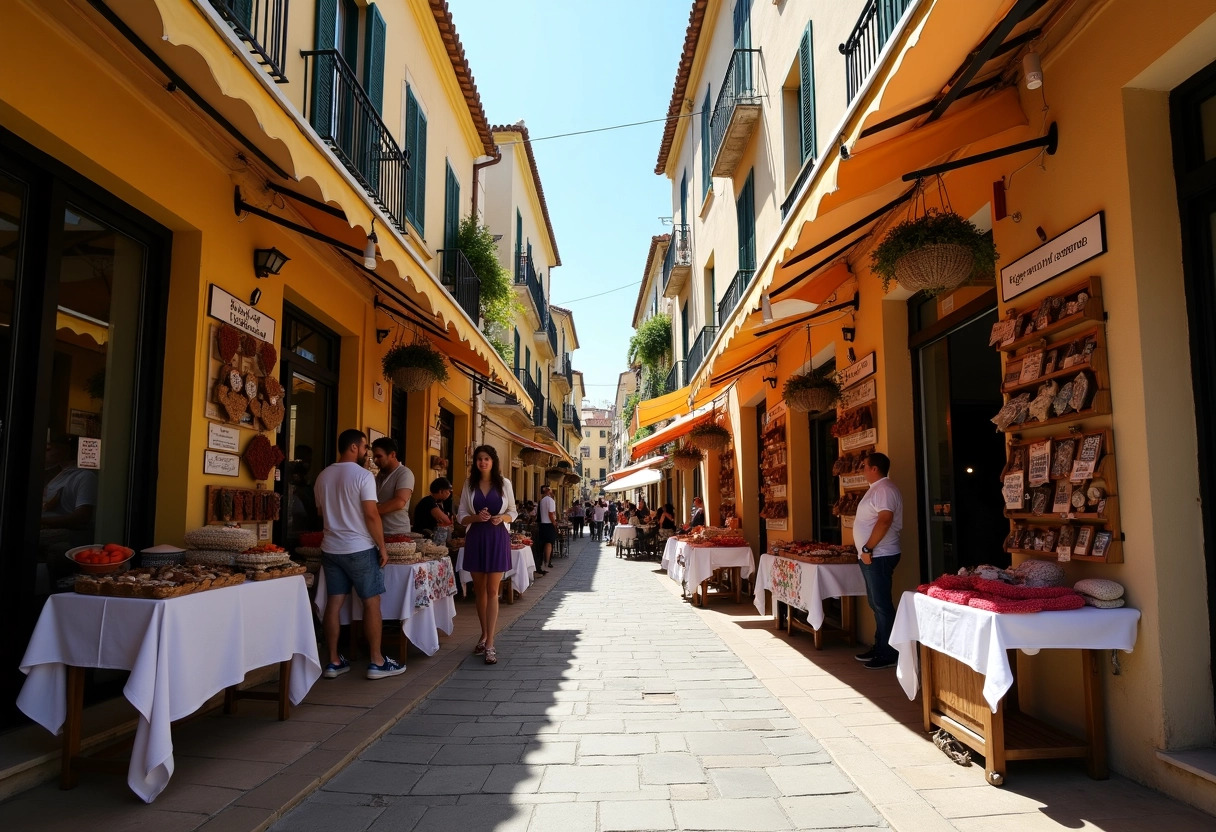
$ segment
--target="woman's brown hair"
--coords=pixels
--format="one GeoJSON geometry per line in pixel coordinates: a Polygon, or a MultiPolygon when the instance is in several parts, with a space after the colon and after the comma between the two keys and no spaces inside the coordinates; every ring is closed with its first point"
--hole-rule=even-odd
{"type": "Polygon", "coordinates": [[[469,473],[468,484],[471,493],[478,488],[481,480],[481,473],[478,468],[476,460],[479,454],[484,453],[492,459],[492,467],[490,473],[490,481],[501,497],[504,493],[504,479],[501,473],[499,459],[496,449],[490,445],[483,445],[475,448],[469,473]]]}

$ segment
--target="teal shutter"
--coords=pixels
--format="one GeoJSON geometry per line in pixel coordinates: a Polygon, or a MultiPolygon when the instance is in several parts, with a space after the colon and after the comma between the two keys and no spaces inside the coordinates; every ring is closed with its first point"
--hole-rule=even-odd
{"type": "Polygon", "coordinates": [[[228,5],[234,17],[244,26],[246,30],[250,30],[252,26],[253,0],[229,0],[228,5]]]}
{"type": "Polygon", "coordinates": [[[515,241],[515,272],[516,282],[520,282],[523,272],[522,257],[523,247],[522,215],[517,208],[516,220],[515,241]]]}
{"type": "Polygon", "coordinates": [[[815,101],[812,24],[808,23],[799,47],[800,82],[799,91],[800,138],[801,148],[800,161],[804,162],[817,154],[816,115],[815,101]]]}
{"type": "Polygon", "coordinates": [[[520,362],[521,352],[520,348],[521,344],[521,338],[518,328],[514,328],[514,336],[513,365],[515,370],[518,371],[520,367],[520,362]]]}
{"type": "MultiPolygon", "coordinates": [[[[687,224],[687,199],[688,195],[687,178],[687,170],[683,170],[680,186],[680,224],[683,225],[687,224]]],[[[676,245],[676,234],[672,238],[672,243],[676,245]]]]}
{"type": "Polygon", "coordinates": [[[445,198],[444,249],[456,250],[460,221],[460,185],[455,173],[452,168],[449,161],[446,166],[445,198]]]}
{"type": "Polygon", "coordinates": [[[426,130],[427,120],[411,90],[407,88],[406,121],[406,149],[409,154],[410,165],[409,188],[406,197],[406,217],[414,226],[420,234],[424,234],[426,173],[426,130]]]}
{"type": "Polygon", "coordinates": [[[756,262],[755,230],[754,189],[753,179],[754,171],[750,171],[738,198],[736,206],[738,234],[739,258],[739,270],[754,270],[756,262]]]}
{"type": "Polygon", "coordinates": [[[420,109],[418,109],[417,116],[418,125],[417,130],[416,149],[412,156],[417,159],[417,165],[415,169],[414,176],[416,187],[416,200],[414,224],[419,233],[424,236],[425,218],[426,168],[427,119],[420,109]]]}
{"type": "Polygon", "coordinates": [[[711,139],[711,88],[707,84],[707,89],[701,112],[702,181],[702,195],[703,201],[709,190],[712,178],[711,139]]]}
{"type": "Polygon", "coordinates": [[[364,55],[364,70],[363,87],[377,113],[383,114],[384,71],[386,30],[386,24],[375,3],[368,5],[365,20],[364,55]]]}
{"type": "MultiPolygon", "coordinates": [[[[333,138],[332,116],[335,87],[336,70],[333,57],[328,56],[315,56],[313,62],[313,86],[311,108],[311,123],[318,134],[325,138],[333,138]]],[[[333,50],[337,47],[335,33],[337,22],[337,0],[316,0],[315,50],[333,50]]]]}

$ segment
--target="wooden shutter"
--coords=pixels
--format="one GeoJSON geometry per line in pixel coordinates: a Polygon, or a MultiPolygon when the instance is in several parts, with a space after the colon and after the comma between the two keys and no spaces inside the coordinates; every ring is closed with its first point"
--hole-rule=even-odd
{"type": "Polygon", "coordinates": [[[514,328],[514,332],[513,367],[517,372],[520,367],[520,352],[521,340],[518,328],[514,328]]]}
{"type": "Polygon", "coordinates": [[[516,218],[515,241],[515,266],[514,273],[518,283],[523,273],[522,258],[523,235],[522,228],[522,215],[517,208],[516,218]]]}
{"type": "Polygon", "coordinates": [[[377,113],[383,115],[384,69],[386,30],[386,24],[375,3],[368,5],[365,17],[364,55],[364,70],[363,87],[377,113]]]}
{"type": "Polygon", "coordinates": [[[414,226],[420,234],[424,234],[426,171],[426,127],[427,121],[411,89],[407,88],[406,117],[406,147],[410,161],[409,188],[406,197],[406,217],[414,226]]]}
{"type": "Polygon", "coordinates": [[[808,23],[799,47],[799,73],[800,77],[799,94],[800,140],[801,148],[800,161],[804,163],[817,153],[816,116],[814,78],[812,24],[808,23]]]}
{"type": "MultiPolygon", "coordinates": [[[[332,138],[334,134],[332,115],[336,72],[333,56],[315,56],[313,60],[313,84],[311,108],[311,123],[321,137],[332,138]]],[[[338,0],[316,0],[315,50],[333,50],[337,48],[335,33],[337,22],[337,8],[338,0]]]]}
{"type": "Polygon", "coordinates": [[[419,233],[424,235],[425,215],[426,177],[427,119],[425,114],[418,107],[417,114],[416,148],[413,154],[417,161],[414,171],[414,179],[416,187],[416,200],[414,224],[419,233]]]}
{"type": "Polygon", "coordinates": [[[460,220],[460,185],[455,173],[452,168],[449,161],[446,167],[444,247],[450,250],[456,249],[460,220]]]}
{"type": "Polygon", "coordinates": [[[711,105],[711,88],[707,84],[707,89],[701,112],[701,137],[702,159],[702,198],[704,199],[710,188],[712,177],[712,169],[711,105]]]}
{"type": "Polygon", "coordinates": [[[244,26],[246,30],[250,30],[252,26],[253,0],[229,0],[228,5],[234,17],[244,26]]]}
{"type": "Polygon", "coordinates": [[[739,270],[754,269],[756,260],[755,237],[755,222],[753,172],[749,170],[747,178],[738,198],[736,206],[738,234],[739,256],[739,270]]]}

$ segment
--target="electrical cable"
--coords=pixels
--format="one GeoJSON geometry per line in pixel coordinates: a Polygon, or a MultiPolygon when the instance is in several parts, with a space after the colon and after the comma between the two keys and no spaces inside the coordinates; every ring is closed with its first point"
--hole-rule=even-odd
{"type": "Polygon", "coordinates": [[[638,285],[643,281],[637,280],[596,294],[559,302],[551,302],[551,305],[563,306],[582,301],[596,298],[608,294],[638,285]]]}

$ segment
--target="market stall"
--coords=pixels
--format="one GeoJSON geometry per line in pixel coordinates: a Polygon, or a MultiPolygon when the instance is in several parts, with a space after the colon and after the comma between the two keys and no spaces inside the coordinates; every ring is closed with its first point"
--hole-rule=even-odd
{"type": "Polygon", "coordinates": [[[64,745],[61,785],[69,789],[76,783],[85,667],[130,670],[123,694],[140,713],[128,771],[128,785],[141,799],[150,803],[165,789],[174,771],[171,723],[195,712],[217,693],[240,682],[250,670],[280,664],[280,695],[298,705],[321,673],[305,583],[300,575],[282,579],[254,581],[163,599],[61,593],[49,597],[19,667],[28,675],[16,704],[28,716],[54,734],[63,729],[64,745]]]}
{"type": "Polygon", "coordinates": [[[754,556],[751,549],[739,535],[738,530],[705,528],[694,534],[670,537],[665,545],[661,564],[668,576],[682,585],[685,595],[691,595],[700,606],[704,606],[711,584],[715,584],[720,593],[732,593],[736,603],[741,603],[742,581],[750,577],[754,570],[754,556]]]}
{"type": "Polygon", "coordinates": [[[786,616],[787,630],[804,629],[812,633],[816,649],[821,649],[825,626],[824,600],[838,597],[841,601],[841,617],[837,627],[848,641],[852,641],[854,608],[852,597],[866,595],[866,586],[853,548],[797,541],[774,545],[774,553],[761,555],[754,584],[754,597],[756,608],[761,615],[766,615],[766,593],[773,594],[775,626],[780,627],[779,604],[807,613],[807,624],[796,621],[792,613],[786,616]]]}

